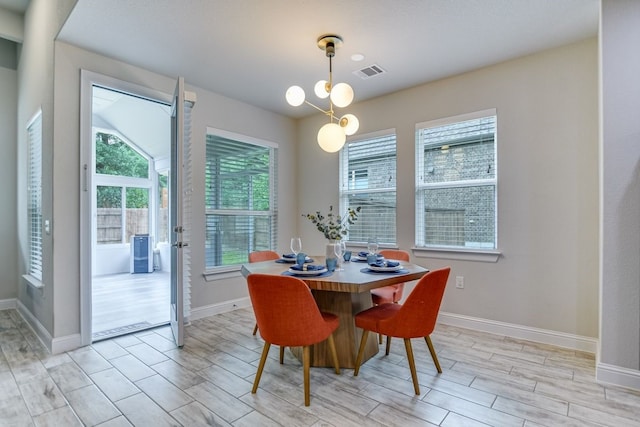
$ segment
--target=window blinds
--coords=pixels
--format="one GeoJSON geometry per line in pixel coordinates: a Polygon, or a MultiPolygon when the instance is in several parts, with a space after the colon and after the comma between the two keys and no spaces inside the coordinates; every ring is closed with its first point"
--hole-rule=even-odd
{"type": "Polygon", "coordinates": [[[211,268],[239,264],[247,262],[249,252],[274,248],[276,244],[277,207],[275,193],[277,148],[266,146],[224,137],[219,135],[209,134],[206,141],[205,200],[206,208],[206,267],[211,268]]]}
{"type": "Polygon", "coordinates": [[[495,109],[466,116],[455,117],[450,119],[416,125],[416,246],[436,246],[492,249],[496,248],[496,191],[497,175],[495,142],[496,124],[495,109]]]}
{"type": "Polygon", "coordinates": [[[28,167],[27,188],[29,235],[29,249],[28,274],[39,280],[42,280],[42,166],[42,114],[40,110],[27,126],[28,158],[28,167]]]}
{"type": "MultiPolygon", "coordinates": [[[[192,137],[192,110],[195,103],[185,100],[183,107],[184,115],[183,130],[184,134],[182,151],[183,149],[182,188],[183,191],[182,202],[183,215],[182,213],[183,227],[182,238],[184,242],[192,242],[192,205],[193,183],[192,137]]],[[[190,308],[191,278],[192,274],[191,259],[192,245],[188,245],[182,247],[183,305],[183,316],[186,320],[190,318],[190,308]]]]}
{"type": "Polygon", "coordinates": [[[371,237],[377,237],[380,244],[396,244],[396,138],[395,134],[383,134],[348,143],[341,152],[340,165],[341,184],[340,191],[340,213],[344,214],[348,208],[362,208],[357,221],[350,227],[348,240],[352,242],[365,242],[371,237]]]}

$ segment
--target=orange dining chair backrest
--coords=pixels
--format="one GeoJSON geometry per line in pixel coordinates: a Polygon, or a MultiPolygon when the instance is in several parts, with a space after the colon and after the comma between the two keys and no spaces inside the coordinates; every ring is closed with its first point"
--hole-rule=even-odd
{"type": "Polygon", "coordinates": [[[316,302],[306,283],[295,277],[278,275],[250,274],[247,278],[248,288],[250,297],[261,335],[265,342],[253,386],[252,393],[256,393],[271,344],[279,345],[281,349],[285,347],[303,347],[304,395],[306,407],[310,405],[310,373],[311,345],[328,340],[336,374],[340,372],[333,334],[339,325],[339,318],[333,314],[320,312],[316,302]]]}
{"type": "Polygon", "coordinates": [[[448,267],[429,272],[420,279],[403,304],[385,304],[374,306],[355,315],[355,326],[363,329],[359,350],[355,365],[354,376],[357,376],[363,357],[365,345],[370,331],[383,335],[388,337],[386,354],[389,355],[389,337],[403,338],[415,393],[416,395],[420,394],[419,386],[411,342],[411,338],[424,337],[438,373],[442,372],[430,335],[434,330],[438,314],[451,268],[448,267]]]}
{"type": "MultiPolygon", "coordinates": [[[[249,253],[249,261],[250,263],[266,261],[271,260],[276,260],[280,258],[280,256],[277,252],[269,250],[265,250],[261,251],[254,251],[249,253]]],[[[256,323],[253,330],[252,335],[256,335],[258,328],[257,323],[256,323]]]]}
{"type": "Polygon", "coordinates": [[[276,260],[280,258],[280,256],[277,252],[269,250],[265,250],[263,251],[255,251],[249,253],[249,262],[251,263],[272,260],[276,260]]]}
{"type": "Polygon", "coordinates": [[[429,336],[434,329],[450,271],[449,267],[429,272],[419,280],[415,287],[397,312],[395,316],[380,321],[380,329],[384,330],[383,335],[404,338],[413,338],[429,336]]]}
{"type": "Polygon", "coordinates": [[[301,280],[295,277],[257,274],[252,274],[247,277],[250,297],[259,327],[260,334],[264,340],[277,345],[291,347],[310,345],[325,340],[333,331],[325,323],[315,300],[308,286],[301,280]]]}
{"type": "Polygon", "coordinates": [[[383,249],[378,252],[386,259],[390,259],[404,261],[409,262],[410,260],[410,256],[408,252],[404,250],[388,249],[383,249]]]}
{"type": "MultiPolygon", "coordinates": [[[[373,305],[378,305],[386,303],[399,303],[403,295],[405,284],[403,283],[398,283],[373,289],[370,291],[373,305]]],[[[378,252],[386,259],[410,262],[410,256],[408,252],[403,250],[384,249],[378,252]]],[[[390,339],[387,336],[387,355],[389,351],[390,339]]],[[[379,343],[382,344],[382,336],[380,333],[379,338],[379,343]]]]}
{"type": "MultiPolygon", "coordinates": [[[[402,299],[405,283],[396,284],[374,289],[371,291],[374,304],[379,304],[387,302],[397,303],[402,299]]],[[[401,250],[385,249],[378,252],[386,259],[410,262],[410,255],[407,251],[401,250]]]]}

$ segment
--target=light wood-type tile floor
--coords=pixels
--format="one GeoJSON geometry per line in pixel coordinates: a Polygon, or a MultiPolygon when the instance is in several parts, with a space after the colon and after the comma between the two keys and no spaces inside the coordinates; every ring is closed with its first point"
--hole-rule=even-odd
{"type": "Polygon", "coordinates": [[[92,279],[92,330],[94,341],[144,329],[162,324],[167,324],[170,319],[170,273],[157,271],[152,273],[145,273],[131,274],[127,273],[101,276],[97,276],[92,279]]]}
{"type": "Polygon", "coordinates": [[[0,425],[5,426],[179,426],[471,426],[640,426],[640,392],[597,384],[594,379],[594,355],[439,324],[432,336],[444,373],[437,375],[423,339],[413,342],[422,394],[414,395],[402,340],[393,340],[390,356],[384,356],[384,349],[364,364],[357,378],[349,368],[336,375],[330,368],[311,368],[311,406],[303,406],[302,366],[287,350],[284,365],[278,364],[278,348],[273,345],[257,394],[250,393],[263,343],[260,338],[251,335],[254,319],[252,309],[242,309],[192,322],[187,328],[184,349],[176,349],[172,342],[170,328],[163,327],[107,340],[59,355],[49,355],[15,310],[0,311],[0,425]]]}

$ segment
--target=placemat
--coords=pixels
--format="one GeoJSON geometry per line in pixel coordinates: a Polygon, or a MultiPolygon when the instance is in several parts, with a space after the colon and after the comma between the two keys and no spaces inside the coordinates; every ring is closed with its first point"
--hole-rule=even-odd
{"type": "Polygon", "coordinates": [[[362,269],[361,268],[360,272],[368,274],[378,275],[385,274],[404,274],[409,273],[409,270],[405,269],[401,269],[396,271],[378,271],[370,270],[370,269],[366,267],[362,269]]]}
{"type": "Polygon", "coordinates": [[[295,277],[303,279],[306,278],[316,278],[325,277],[329,276],[333,274],[333,272],[329,271],[316,275],[299,275],[289,271],[286,271],[281,274],[283,275],[295,277]]]}

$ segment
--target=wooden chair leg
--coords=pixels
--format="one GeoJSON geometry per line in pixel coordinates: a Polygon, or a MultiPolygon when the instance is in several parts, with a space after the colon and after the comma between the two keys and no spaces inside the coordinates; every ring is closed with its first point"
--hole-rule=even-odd
{"type": "Polygon", "coordinates": [[[310,380],[310,346],[303,346],[303,361],[304,383],[304,396],[305,406],[310,406],[310,384],[309,386],[310,380]]]}
{"type": "Polygon", "coordinates": [[[390,346],[391,336],[387,336],[385,353],[388,357],[390,350],[390,346]]]}
{"type": "Polygon", "coordinates": [[[369,332],[368,330],[363,330],[362,336],[357,356],[355,364],[354,375],[355,376],[357,376],[359,372],[359,368],[363,358],[364,352],[365,347],[369,332]]]}
{"type": "Polygon", "coordinates": [[[254,382],[252,390],[252,393],[256,393],[260,380],[266,360],[268,355],[271,344],[267,342],[265,342],[262,353],[258,368],[254,382]]]}
{"type": "Polygon", "coordinates": [[[280,364],[283,364],[284,360],[284,351],[285,347],[284,346],[280,346],[279,353],[279,358],[280,364]]]}
{"type": "Polygon", "coordinates": [[[257,332],[258,328],[257,322],[254,327],[252,335],[254,335],[255,336],[257,332]]]}
{"type": "Polygon", "coordinates": [[[426,336],[425,339],[435,365],[437,369],[438,373],[442,373],[442,370],[437,357],[433,344],[430,338],[430,336],[426,336]]]}
{"type": "Polygon", "coordinates": [[[338,358],[334,339],[333,334],[329,335],[328,340],[329,347],[334,364],[335,372],[336,374],[340,374],[340,370],[338,358]]]}
{"type": "Polygon", "coordinates": [[[382,334],[378,334],[378,338],[379,344],[382,344],[383,342],[383,338],[382,334]]]}
{"type": "Polygon", "coordinates": [[[410,339],[406,338],[404,339],[407,356],[412,377],[414,388],[415,394],[419,396],[420,392],[415,365],[415,361],[413,355],[411,343],[410,339]]]}

